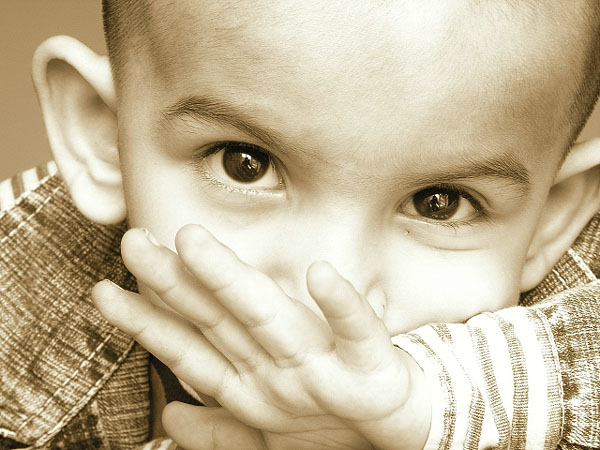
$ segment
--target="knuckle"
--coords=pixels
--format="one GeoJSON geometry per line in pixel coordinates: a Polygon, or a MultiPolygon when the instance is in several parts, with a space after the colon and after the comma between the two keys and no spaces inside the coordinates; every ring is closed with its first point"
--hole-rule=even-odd
{"type": "Polygon", "coordinates": [[[238,357],[234,363],[233,363],[237,370],[240,376],[246,376],[254,373],[259,365],[262,358],[262,356],[256,355],[251,355],[243,357],[238,357]]]}
{"type": "Polygon", "coordinates": [[[211,391],[206,393],[214,398],[222,404],[227,403],[227,396],[232,394],[233,387],[232,382],[233,377],[237,377],[238,375],[233,367],[229,367],[224,370],[223,375],[220,379],[219,383],[217,383],[211,391]]]}
{"type": "Polygon", "coordinates": [[[218,272],[221,272],[219,276],[212,279],[209,286],[214,295],[221,298],[228,297],[232,296],[232,291],[236,284],[236,278],[229,270],[223,269],[218,272]]]}
{"type": "Polygon", "coordinates": [[[161,355],[161,359],[163,363],[167,366],[176,374],[180,371],[183,366],[184,368],[184,363],[186,359],[186,352],[187,351],[183,350],[178,352],[169,354],[161,355]]]}
{"type": "Polygon", "coordinates": [[[209,319],[205,319],[202,323],[198,323],[197,326],[204,335],[213,331],[223,324],[224,324],[228,317],[225,312],[221,312],[216,314],[209,319]]]}
{"type": "Polygon", "coordinates": [[[153,285],[152,288],[159,296],[164,297],[171,297],[175,290],[178,284],[175,279],[175,278],[169,275],[165,274],[158,279],[155,279],[154,287],[153,285]]]}
{"type": "Polygon", "coordinates": [[[276,321],[279,314],[275,311],[271,313],[264,313],[256,312],[255,314],[245,317],[244,322],[245,326],[250,330],[256,330],[265,328],[276,321]]]}
{"type": "Polygon", "coordinates": [[[305,363],[306,359],[306,353],[295,353],[293,354],[283,355],[278,357],[274,359],[274,362],[277,367],[281,369],[296,369],[300,367],[305,363]]]}

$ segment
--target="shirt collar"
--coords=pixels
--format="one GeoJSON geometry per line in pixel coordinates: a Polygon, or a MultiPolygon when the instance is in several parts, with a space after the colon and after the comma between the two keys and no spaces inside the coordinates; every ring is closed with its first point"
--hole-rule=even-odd
{"type": "Polygon", "coordinates": [[[538,303],[552,296],[569,289],[580,287],[598,280],[600,273],[600,213],[597,213],[588,223],[568,250],[558,261],[543,281],[534,289],[521,295],[520,304],[526,306],[538,303]]]}
{"type": "Polygon", "coordinates": [[[0,373],[0,435],[30,445],[42,445],[50,440],[87,402],[103,385],[127,355],[133,344],[132,339],[105,321],[93,306],[90,297],[91,287],[100,279],[109,278],[126,289],[136,290],[135,280],[122,263],[119,250],[121,237],[125,230],[125,223],[118,226],[102,226],[86,220],[72,204],[59,176],[55,175],[46,178],[36,189],[21,197],[11,209],[0,213],[0,343],[0,359],[2,366],[0,373]]]}

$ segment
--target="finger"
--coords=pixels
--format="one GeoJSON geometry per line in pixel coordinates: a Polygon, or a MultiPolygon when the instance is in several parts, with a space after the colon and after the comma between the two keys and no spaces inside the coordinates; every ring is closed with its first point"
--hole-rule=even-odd
{"type": "Polygon", "coordinates": [[[175,375],[198,390],[208,395],[219,397],[225,385],[231,390],[235,384],[236,372],[232,365],[188,322],[173,313],[151,304],[137,294],[122,290],[107,279],[96,284],[92,291],[92,298],[96,306],[107,321],[131,336],[172,370],[175,375]]]}
{"type": "Polygon", "coordinates": [[[367,368],[376,364],[381,360],[383,348],[389,351],[392,347],[387,330],[370,305],[355,289],[350,282],[345,279],[327,262],[315,262],[309,268],[307,274],[307,285],[309,292],[323,313],[333,332],[338,355],[344,362],[367,368]]]}
{"type": "Polygon", "coordinates": [[[239,260],[232,251],[220,243],[201,227],[188,225],[180,230],[176,237],[176,247],[184,264],[226,309],[238,319],[247,329],[250,334],[277,360],[292,360],[303,354],[305,349],[320,343],[324,345],[323,340],[327,330],[322,321],[304,305],[288,297],[282,289],[268,276],[239,260]]]}
{"type": "Polygon", "coordinates": [[[152,289],[163,302],[197,326],[211,343],[233,363],[251,366],[266,356],[263,350],[248,333],[244,327],[221,305],[213,297],[212,293],[203,287],[198,281],[185,267],[177,255],[166,247],[155,244],[146,230],[132,229],[125,234],[122,241],[122,253],[125,264],[138,280],[152,289]]]}
{"type": "Polygon", "coordinates": [[[163,412],[162,419],[165,430],[178,444],[188,450],[234,450],[238,449],[255,450],[267,450],[261,432],[238,421],[226,410],[222,408],[199,407],[176,402],[167,405],[163,412]]]}

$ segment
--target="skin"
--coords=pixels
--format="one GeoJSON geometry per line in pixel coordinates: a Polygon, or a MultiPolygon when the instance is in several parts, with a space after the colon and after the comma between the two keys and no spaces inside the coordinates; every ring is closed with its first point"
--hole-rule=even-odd
{"type": "Polygon", "coordinates": [[[262,430],[265,446],[286,448],[277,439],[282,436],[299,449],[292,433],[313,433],[320,422],[339,432],[347,447],[393,447],[401,434],[408,448],[419,448],[428,434],[428,410],[416,405],[426,397],[415,364],[389,342],[389,337],[431,322],[458,322],[479,313],[516,305],[520,292],[532,287],[527,274],[530,247],[569,134],[564,118],[574,86],[565,60],[563,36],[542,20],[533,34],[527,20],[439,1],[435,7],[403,2],[372,8],[362,2],[276,2],[248,2],[227,6],[193,1],[155,2],[148,6],[156,20],[148,25],[152,38],[138,52],[142,63],[129,66],[119,92],[119,147],[130,226],[151,230],[152,238],[135,229],[123,241],[123,259],[139,281],[142,297],[190,319],[204,334],[185,326],[178,315],[143,306],[140,298],[100,284],[94,294],[103,313],[175,367],[175,372],[197,389],[213,395],[240,420],[262,430]],[[273,156],[275,163],[256,183],[238,183],[221,166],[222,152],[208,153],[219,142],[251,143],[273,156]],[[415,195],[430,187],[461,192],[457,214],[441,220],[423,216],[413,202],[415,195]],[[110,311],[102,300],[114,296],[138,306],[110,311]],[[340,405],[327,396],[335,389],[348,396],[349,385],[357,400],[340,405]],[[191,354],[200,355],[213,374],[185,364],[191,354]],[[125,321],[141,311],[153,320],[153,327],[125,321]],[[371,423],[355,415],[353,404],[367,405],[372,398],[379,398],[363,411],[371,423]],[[184,356],[172,354],[181,341],[189,343],[184,356]],[[168,343],[156,338],[160,330],[174,338],[168,343]],[[249,397],[264,407],[252,414],[249,397]],[[233,380],[229,391],[223,390],[224,380],[233,380]],[[382,378],[360,378],[376,371],[382,378]],[[548,57],[549,47],[562,57],[548,57]]]}
{"type": "MultiPolygon", "coordinates": [[[[427,41],[410,19],[421,12],[415,6],[400,25],[391,27],[388,11],[360,11],[351,20],[333,10],[319,19],[310,3],[290,18],[298,23],[266,22],[280,14],[264,4],[247,17],[235,8],[204,12],[197,2],[181,2],[166,15],[158,2],[152,6],[162,26],[175,32],[165,35],[157,24],[155,48],[142,53],[151,63],[132,66],[119,101],[119,137],[130,225],[149,229],[160,242],[173,249],[175,232],[188,223],[200,223],[246,262],[271,277],[291,296],[319,313],[307,291],[304,274],[312,261],[327,260],[365,296],[393,335],[433,321],[460,321],[481,311],[498,309],[517,302],[527,251],[564,146],[566,133],[557,136],[535,125],[546,122],[561,132],[556,109],[539,108],[539,98],[561,98],[553,93],[566,91],[557,61],[542,62],[559,73],[554,82],[540,83],[538,71],[523,72],[518,82],[528,84],[516,98],[499,96],[504,86],[518,83],[509,78],[521,61],[512,54],[514,48],[528,48],[532,57],[541,52],[521,26],[508,28],[522,41],[505,44],[497,51],[498,64],[480,67],[467,44],[461,53],[440,55],[440,48],[455,46],[450,26],[465,26],[474,19],[442,8],[429,19],[432,30],[427,41]],[[217,162],[207,168],[198,154],[220,141],[240,141],[258,145],[276,157],[284,188],[265,181],[240,187],[255,191],[247,195],[221,186],[228,185],[239,191],[240,184],[228,180],[217,162]],[[281,138],[280,149],[226,123],[199,121],[184,115],[165,120],[162,113],[189,96],[209,97],[243,110],[256,124],[281,138]],[[447,183],[469,192],[486,210],[484,218],[463,198],[460,213],[446,222],[419,218],[411,203],[414,193],[437,183],[447,183]],[[453,174],[473,171],[470,163],[509,158],[518,162],[530,173],[527,192],[507,179],[486,176],[452,180],[453,174]],[[212,31],[215,24],[227,24],[226,31],[212,31]],[[174,23],[186,13],[188,21],[174,23]],[[354,30],[378,30],[357,34],[354,30]]],[[[493,34],[490,23],[473,32],[472,47],[482,33],[493,34]]],[[[537,45],[549,39],[547,33],[539,33],[537,45]]]]}

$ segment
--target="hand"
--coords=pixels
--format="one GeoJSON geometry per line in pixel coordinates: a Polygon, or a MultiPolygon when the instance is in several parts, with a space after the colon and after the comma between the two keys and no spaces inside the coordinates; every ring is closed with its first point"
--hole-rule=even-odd
{"type": "Polygon", "coordinates": [[[271,433],[258,430],[242,423],[234,417],[223,407],[200,407],[177,402],[172,402],[166,406],[162,416],[163,423],[168,434],[172,438],[181,446],[188,450],[236,450],[240,449],[251,450],[275,450],[322,449],[373,448],[368,444],[364,443],[364,439],[352,431],[329,429],[292,433],[271,433]]]}
{"type": "Polygon", "coordinates": [[[327,262],[314,263],[307,272],[307,289],[325,317],[326,322],[303,304],[289,297],[266,275],[245,264],[201,227],[192,225],[182,228],[176,238],[177,255],[165,247],[152,245],[142,230],[131,230],[124,236],[122,248],[125,263],[139,281],[153,290],[173,311],[151,305],[136,294],[123,291],[106,282],[99,283],[92,292],[98,308],[109,321],[134,337],[173,370],[176,375],[199,391],[214,397],[238,420],[262,431],[267,448],[284,448],[278,440],[292,436],[311,439],[304,448],[422,448],[428,435],[430,408],[420,369],[409,356],[392,345],[386,328],[365,300],[327,262]]]}

